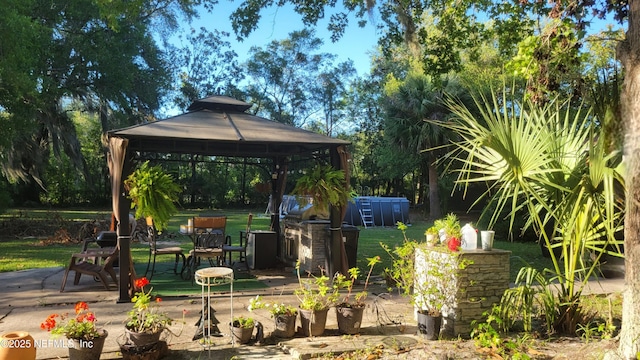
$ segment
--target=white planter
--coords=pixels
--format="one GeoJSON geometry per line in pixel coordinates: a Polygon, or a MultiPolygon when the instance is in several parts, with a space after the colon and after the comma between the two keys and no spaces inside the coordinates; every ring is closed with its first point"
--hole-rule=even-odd
{"type": "Polygon", "coordinates": [[[481,235],[482,249],[486,251],[491,251],[493,247],[493,244],[495,232],[490,230],[485,230],[487,231],[481,231],[481,235]]]}

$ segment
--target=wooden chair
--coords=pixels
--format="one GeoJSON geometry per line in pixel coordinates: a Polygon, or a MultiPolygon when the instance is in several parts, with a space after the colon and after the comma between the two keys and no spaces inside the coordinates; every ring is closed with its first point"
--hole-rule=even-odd
{"type": "Polygon", "coordinates": [[[224,252],[223,247],[226,242],[226,237],[225,232],[227,218],[222,217],[193,217],[193,235],[192,239],[195,247],[190,251],[187,260],[187,267],[189,270],[187,277],[193,279],[194,274],[202,259],[208,259],[211,266],[223,266],[224,252]]]}
{"type": "Polygon", "coordinates": [[[147,229],[149,249],[149,254],[147,266],[145,272],[146,277],[151,265],[151,273],[149,276],[149,280],[151,280],[153,276],[156,262],[156,257],[159,255],[175,255],[174,274],[178,275],[177,268],[180,258],[182,258],[182,263],[181,274],[186,265],[186,258],[182,249],[178,246],[174,246],[159,244],[157,241],[157,232],[152,219],[148,218],[147,221],[147,229]],[[153,258],[153,264],[151,262],[153,258]]]}
{"type": "Polygon", "coordinates": [[[227,264],[230,266],[233,266],[232,256],[234,252],[239,252],[238,259],[239,262],[244,262],[247,271],[249,271],[249,267],[246,256],[247,237],[250,231],[253,217],[253,213],[249,213],[247,223],[245,230],[240,231],[239,245],[232,245],[230,236],[228,239],[228,243],[223,246],[223,250],[228,256],[228,260],[227,264]]]}
{"type": "Polygon", "coordinates": [[[61,286],[60,292],[64,291],[69,272],[75,271],[74,285],[78,285],[81,275],[84,274],[97,278],[101,281],[106,290],[111,290],[107,276],[110,276],[117,288],[118,282],[113,266],[114,262],[119,258],[119,249],[117,245],[116,247],[97,249],[92,249],[79,253],[73,254],[69,264],[64,274],[61,286]],[[100,265],[99,261],[100,258],[105,258],[100,265]]]}

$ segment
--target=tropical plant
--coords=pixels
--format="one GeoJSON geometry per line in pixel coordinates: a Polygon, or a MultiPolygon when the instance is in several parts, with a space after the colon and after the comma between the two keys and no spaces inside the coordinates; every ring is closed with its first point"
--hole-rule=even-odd
{"type": "Polygon", "coordinates": [[[438,234],[439,232],[438,228],[434,226],[431,226],[425,231],[425,235],[426,241],[428,245],[433,246],[437,245],[439,242],[438,234]]]}
{"type": "Polygon", "coordinates": [[[136,209],[136,218],[144,218],[149,217],[153,218],[154,224],[159,231],[165,229],[171,216],[178,212],[174,203],[178,201],[178,196],[181,190],[179,186],[175,184],[171,175],[165,173],[163,169],[159,166],[150,166],[147,160],[131,174],[127,178],[124,183],[128,193],[129,198],[132,200],[131,207],[136,209]]]}
{"type": "Polygon", "coordinates": [[[547,327],[547,331],[552,332],[551,326],[555,323],[557,315],[556,309],[558,305],[550,280],[535,268],[525,266],[520,269],[517,275],[514,287],[506,290],[501,299],[499,306],[494,307],[494,311],[502,319],[503,331],[509,331],[517,321],[522,321],[522,326],[524,331],[529,332],[532,330],[532,319],[535,314],[536,308],[541,310],[544,315],[544,319],[547,327]]]}
{"type": "Polygon", "coordinates": [[[354,195],[350,190],[345,178],[345,174],[344,170],[336,170],[328,165],[316,165],[313,169],[302,176],[298,180],[292,194],[298,195],[298,201],[303,207],[308,203],[307,196],[312,198],[314,207],[316,207],[319,213],[328,213],[329,205],[339,207],[345,207],[354,195]]]}
{"type": "Polygon", "coordinates": [[[256,297],[251,299],[247,310],[252,311],[258,309],[268,309],[272,317],[276,317],[282,315],[295,316],[297,313],[297,309],[291,305],[287,305],[283,303],[275,302],[268,302],[264,301],[260,295],[256,295],[256,297]]]}
{"type": "Polygon", "coordinates": [[[452,306],[455,302],[457,292],[456,277],[459,271],[467,266],[470,262],[460,258],[460,253],[453,251],[448,247],[425,247],[423,243],[416,247],[415,261],[416,263],[414,281],[410,284],[406,283],[402,285],[405,295],[411,291],[411,303],[423,311],[432,316],[441,316],[444,306],[452,306]]]}
{"type": "MultiPolygon", "coordinates": [[[[436,160],[440,156],[436,151],[424,152],[425,149],[436,148],[448,143],[452,134],[444,128],[423,120],[428,119],[445,121],[452,116],[445,103],[446,94],[454,94],[459,98],[467,98],[465,91],[456,77],[441,78],[428,75],[424,73],[423,63],[411,60],[407,74],[403,74],[402,80],[397,80],[393,74],[388,75],[385,87],[385,138],[397,148],[396,152],[403,152],[405,157],[414,157],[420,162],[420,166],[411,170],[420,172],[420,178],[429,182],[420,188],[428,189],[429,217],[433,219],[440,217],[442,213],[439,192],[438,180],[441,176],[441,171],[436,160]]],[[[422,202],[427,195],[422,190],[417,201],[422,202]]],[[[397,156],[394,156],[394,165],[397,166],[397,156]]]]}
{"type": "Polygon", "coordinates": [[[509,212],[511,226],[517,212],[523,208],[529,216],[525,225],[537,231],[543,244],[551,250],[557,300],[556,316],[552,329],[567,333],[575,333],[577,323],[581,321],[579,298],[586,280],[595,275],[602,255],[622,256],[621,243],[614,235],[622,228],[624,209],[624,182],[622,174],[622,158],[619,150],[608,151],[597,121],[588,109],[575,108],[555,100],[543,106],[536,105],[527,100],[519,101],[507,95],[505,90],[501,98],[493,92],[490,99],[481,95],[475,100],[481,116],[477,118],[464,106],[450,100],[449,105],[458,118],[456,123],[439,123],[456,132],[461,138],[448,157],[460,163],[457,183],[465,187],[473,183],[488,183],[489,187],[476,203],[487,197],[493,205],[485,209],[492,209],[490,225],[495,224],[503,210],[509,212]]]}
{"type": "Polygon", "coordinates": [[[253,318],[249,317],[241,316],[237,317],[233,318],[232,326],[237,328],[241,328],[248,329],[252,328],[255,326],[255,322],[253,318]]]}
{"type": "Polygon", "coordinates": [[[503,328],[505,320],[499,316],[499,310],[495,307],[490,311],[483,312],[483,316],[487,319],[483,321],[472,321],[473,329],[470,334],[476,347],[480,349],[485,349],[495,357],[513,359],[527,360],[532,358],[526,353],[530,350],[526,344],[529,339],[526,333],[522,338],[518,337],[515,341],[509,338],[503,338],[497,329],[503,328]]]}
{"type": "Polygon", "coordinates": [[[438,235],[439,230],[435,225],[430,227],[425,231],[425,235],[438,235]]]}
{"type": "Polygon", "coordinates": [[[41,329],[48,331],[55,335],[63,335],[69,339],[86,340],[92,340],[101,336],[96,326],[96,322],[97,320],[94,313],[90,311],[87,302],[80,301],[75,304],[75,316],[70,316],[67,314],[50,314],[45,321],[40,324],[41,329]],[[60,322],[56,321],[56,318],[60,318],[60,322]],[[66,322],[61,322],[66,320],[66,322]]]}
{"type": "Polygon", "coordinates": [[[407,225],[401,222],[397,222],[397,228],[403,233],[403,240],[402,244],[391,249],[388,244],[380,242],[380,245],[389,256],[391,259],[391,267],[385,268],[384,273],[388,283],[391,282],[402,290],[404,290],[403,286],[404,282],[412,282],[415,275],[414,267],[415,259],[415,248],[419,243],[414,240],[409,240],[406,235],[407,225]]]}
{"type": "Polygon", "coordinates": [[[458,217],[453,213],[448,213],[444,218],[436,219],[433,226],[437,229],[440,234],[443,243],[453,238],[457,239],[461,239],[461,228],[458,217]]]}
{"type": "Polygon", "coordinates": [[[339,288],[337,284],[329,284],[331,279],[325,275],[324,270],[322,270],[320,276],[314,276],[309,273],[309,278],[303,279],[300,274],[300,264],[298,260],[296,267],[297,275],[299,283],[299,287],[294,292],[299,301],[299,307],[304,310],[322,310],[330,307],[334,305],[339,297],[339,288]]]}
{"type": "MultiPolygon", "coordinates": [[[[128,312],[128,316],[126,320],[126,328],[133,332],[146,333],[156,333],[165,330],[171,325],[173,320],[165,313],[159,311],[159,306],[151,304],[153,297],[151,294],[152,288],[145,292],[144,287],[150,284],[146,276],[135,280],[135,287],[140,289],[131,300],[133,303],[133,308],[128,312]]],[[[153,301],[157,304],[161,303],[162,299],[156,296],[153,301]]]]}
{"type": "Polygon", "coordinates": [[[373,256],[375,257],[367,258],[369,270],[362,290],[354,295],[354,302],[350,301],[354,286],[360,274],[359,268],[355,267],[348,270],[349,277],[346,276],[340,273],[336,273],[334,277],[334,282],[340,289],[347,289],[347,294],[343,297],[341,302],[337,305],[345,307],[359,307],[364,306],[364,302],[368,294],[367,290],[372,272],[375,265],[381,261],[380,256],[373,256]]]}

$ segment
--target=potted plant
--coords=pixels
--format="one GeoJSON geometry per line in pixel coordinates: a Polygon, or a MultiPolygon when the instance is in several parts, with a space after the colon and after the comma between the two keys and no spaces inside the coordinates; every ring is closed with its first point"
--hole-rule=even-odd
{"type": "Polygon", "coordinates": [[[438,244],[439,243],[439,239],[438,234],[439,230],[435,225],[430,227],[425,231],[425,236],[426,242],[428,246],[434,246],[438,244]]]}
{"type": "Polygon", "coordinates": [[[461,243],[460,240],[462,235],[459,220],[455,214],[449,213],[443,218],[435,220],[433,225],[438,231],[440,239],[440,242],[448,246],[452,251],[456,251],[459,247],[461,243]]]}
{"type": "Polygon", "coordinates": [[[158,231],[164,230],[168,225],[169,220],[177,211],[175,204],[178,200],[178,196],[181,191],[180,187],[174,182],[172,177],[168,174],[159,166],[150,166],[148,161],[146,161],[132,173],[128,177],[124,182],[125,187],[128,192],[128,197],[132,200],[131,207],[136,209],[135,218],[151,218],[158,231]]]}
{"type": "Polygon", "coordinates": [[[338,287],[347,289],[347,293],[339,304],[335,305],[338,327],[341,333],[350,335],[359,333],[365,307],[365,300],[368,294],[367,290],[371,274],[375,265],[380,262],[380,256],[375,257],[367,258],[369,269],[362,291],[353,294],[353,289],[360,273],[359,269],[356,267],[349,269],[349,276],[348,278],[342,274],[337,273],[334,279],[334,283],[337,283],[338,287]],[[351,302],[352,293],[354,296],[351,302]]]}
{"type": "Polygon", "coordinates": [[[382,247],[392,260],[391,267],[385,268],[385,278],[390,291],[392,286],[399,288],[401,292],[404,290],[403,285],[411,283],[414,276],[415,248],[418,244],[416,240],[411,240],[406,237],[406,233],[407,225],[401,222],[397,222],[397,228],[402,231],[404,237],[402,244],[391,249],[388,244],[380,242],[381,247],[382,247]]]}
{"type": "Polygon", "coordinates": [[[140,290],[131,300],[133,303],[133,307],[128,313],[125,325],[125,332],[127,335],[127,343],[137,347],[142,347],[151,346],[157,343],[163,331],[167,330],[173,321],[167,314],[159,310],[159,304],[163,300],[159,297],[154,297],[151,295],[152,287],[148,291],[144,291],[144,287],[151,284],[145,276],[135,281],[135,287],[140,290]]]}
{"type": "Polygon", "coordinates": [[[40,325],[41,329],[48,331],[55,335],[63,335],[73,342],[69,347],[69,359],[98,359],[104,346],[105,340],[108,334],[107,331],[96,326],[97,319],[94,313],[90,311],[87,302],[80,301],[75,304],[75,314],[70,316],[67,314],[52,314],[40,325]]]}
{"type": "Polygon", "coordinates": [[[310,198],[313,206],[309,211],[318,218],[325,219],[329,219],[329,205],[341,207],[346,206],[353,197],[353,193],[349,189],[348,185],[345,178],[345,174],[343,170],[336,170],[328,165],[318,165],[298,179],[294,188],[292,194],[297,195],[297,200],[300,205],[304,207],[308,204],[310,198]]]}
{"type": "Polygon", "coordinates": [[[455,284],[458,271],[468,265],[468,261],[461,261],[457,252],[452,251],[447,247],[440,246],[428,247],[424,244],[406,238],[406,226],[400,222],[397,227],[403,232],[404,238],[403,244],[391,250],[386,244],[380,244],[392,259],[392,265],[390,269],[390,274],[397,283],[402,294],[409,297],[410,301],[418,310],[418,326],[421,334],[425,334],[427,339],[432,340],[438,338],[442,321],[442,312],[444,307],[453,303],[457,292],[455,284]]]}
{"type": "Polygon", "coordinates": [[[339,296],[339,288],[336,283],[329,285],[330,279],[325,275],[323,270],[319,276],[308,275],[311,277],[303,279],[300,274],[300,263],[298,260],[296,267],[299,286],[294,292],[299,301],[299,312],[304,336],[318,336],[323,335],[325,328],[328,309],[335,304],[339,296]]]}
{"type": "Polygon", "coordinates": [[[250,304],[247,310],[252,311],[256,309],[268,309],[275,322],[275,329],[273,333],[274,336],[285,338],[292,338],[295,334],[295,325],[298,312],[295,307],[281,303],[275,302],[267,302],[263,301],[261,296],[257,295],[256,297],[250,300],[250,304]]]}
{"type": "Polygon", "coordinates": [[[232,331],[233,339],[241,344],[247,344],[251,339],[255,325],[254,319],[250,317],[240,316],[238,317],[234,317],[231,326],[232,331]]]}
{"type": "MultiPolygon", "coordinates": [[[[456,276],[462,267],[459,257],[459,253],[443,247],[426,247],[419,244],[415,249],[415,255],[414,265],[415,273],[411,287],[411,302],[417,309],[419,331],[430,341],[438,338],[442,322],[442,312],[444,307],[454,303],[457,290],[456,285],[456,276]]],[[[402,287],[406,294],[409,285],[405,283],[402,287]]]]}

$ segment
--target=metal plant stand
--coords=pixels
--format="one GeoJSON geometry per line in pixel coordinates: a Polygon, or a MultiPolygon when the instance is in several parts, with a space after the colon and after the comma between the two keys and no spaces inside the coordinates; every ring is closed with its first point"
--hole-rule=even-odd
{"type": "MultiPolygon", "coordinates": [[[[195,282],[201,286],[202,310],[202,318],[200,322],[200,327],[202,335],[201,345],[209,350],[213,347],[212,334],[211,329],[214,327],[211,323],[212,316],[211,312],[211,286],[219,285],[228,281],[230,284],[230,311],[231,321],[233,321],[233,284],[234,276],[233,269],[225,267],[209,267],[200,269],[195,272],[195,282]]],[[[236,344],[232,336],[231,336],[232,347],[236,344]]]]}

